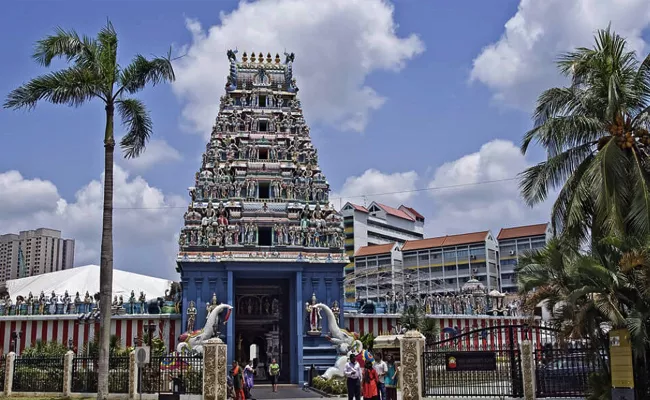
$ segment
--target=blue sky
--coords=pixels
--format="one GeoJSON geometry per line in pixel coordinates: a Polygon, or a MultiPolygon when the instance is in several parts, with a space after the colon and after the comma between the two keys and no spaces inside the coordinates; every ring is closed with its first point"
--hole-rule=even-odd
{"type": "MultiPolygon", "coordinates": [[[[555,73],[552,62],[557,53],[579,45],[591,45],[592,32],[612,21],[613,27],[630,38],[632,48],[645,52],[650,9],[643,1],[628,1],[622,11],[616,0],[551,0],[541,4],[526,0],[431,2],[400,0],[389,3],[378,0],[316,2],[289,0],[267,0],[242,4],[232,1],[47,1],[11,2],[4,5],[0,19],[1,47],[0,92],[3,96],[30,78],[47,71],[30,60],[33,43],[60,26],[93,36],[109,17],[120,36],[119,59],[125,64],[136,53],[163,55],[170,46],[182,58],[177,64],[178,83],[147,89],[138,96],[147,103],[154,122],[155,141],[141,162],[115,161],[118,165],[116,212],[116,268],[173,277],[174,234],[179,230],[189,187],[198,164],[225,80],[227,47],[274,53],[286,50],[296,51],[295,72],[320,162],[336,196],[361,203],[375,199],[397,207],[401,202],[413,206],[426,216],[428,235],[480,230],[547,221],[548,203],[530,211],[519,199],[515,182],[475,185],[480,182],[510,178],[542,157],[538,149],[524,157],[516,149],[524,132],[530,128],[530,109],[540,90],[563,82],[555,73]],[[360,198],[354,196],[460,184],[466,187],[360,198]]],[[[99,184],[103,161],[102,133],[104,124],[103,107],[97,102],[75,109],[41,103],[33,112],[0,110],[0,225],[2,233],[47,225],[79,240],[78,264],[98,263],[101,192],[99,184]]]]}

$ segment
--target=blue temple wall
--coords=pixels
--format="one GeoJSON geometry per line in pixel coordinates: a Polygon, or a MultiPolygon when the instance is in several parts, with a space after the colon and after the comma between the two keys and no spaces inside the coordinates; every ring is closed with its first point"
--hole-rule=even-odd
{"type": "MultiPolygon", "coordinates": [[[[206,306],[215,292],[219,302],[234,305],[234,289],[235,279],[270,279],[287,278],[289,282],[291,304],[286,305],[290,322],[290,358],[293,365],[288,366],[292,383],[302,384],[307,377],[309,368],[313,365],[321,372],[334,364],[336,353],[325,336],[329,331],[327,320],[322,319],[322,335],[317,337],[306,335],[308,328],[305,306],[314,293],[318,301],[331,306],[334,300],[343,305],[343,268],[345,264],[339,263],[273,262],[188,262],[179,264],[183,289],[183,310],[187,310],[190,301],[194,301],[197,309],[196,329],[201,329],[206,319],[206,306]]],[[[234,343],[234,332],[237,315],[234,311],[223,335],[226,343],[234,343]]],[[[228,346],[228,363],[234,358],[234,346],[228,346]]],[[[183,328],[187,324],[187,314],[183,312],[183,328]]],[[[339,319],[343,321],[342,310],[339,319]]]]}

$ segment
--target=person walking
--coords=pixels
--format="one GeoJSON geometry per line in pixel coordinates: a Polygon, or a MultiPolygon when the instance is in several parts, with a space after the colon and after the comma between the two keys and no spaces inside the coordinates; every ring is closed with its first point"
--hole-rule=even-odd
{"type": "Polygon", "coordinates": [[[251,391],[254,385],[254,374],[255,372],[253,368],[253,362],[251,359],[244,369],[244,373],[245,389],[246,387],[245,394],[247,399],[252,397],[251,391]]]}
{"type": "Polygon", "coordinates": [[[375,357],[376,361],[374,365],[374,369],[378,375],[378,379],[377,383],[379,399],[382,400],[387,400],[386,398],[387,396],[385,384],[385,378],[388,371],[387,363],[383,361],[381,353],[379,353],[375,357]]]}
{"type": "Polygon", "coordinates": [[[362,389],[363,399],[366,400],[377,400],[378,396],[378,379],[377,372],[374,370],[372,361],[366,361],[365,366],[363,373],[362,389]]]}
{"type": "Polygon", "coordinates": [[[398,376],[399,370],[392,356],[388,354],[387,359],[387,371],[384,382],[386,391],[387,400],[397,400],[397,392],[398,376]]]}
{"type": "Polygon", "coordinates": [[[347,379],[348,400],[361,400],[360,387],[360,381],[362,374],[362,372],[359,364],[356,360],[356,355],[350,353],[349,360],[345,366],[344,370],[344,374],[347,379]]]}
{"type": "Polygon", "coordinates": [[[232,368],[231,373],[233,381],[233,386],[235,393],[235,400],[245,400],[244,387],[244,380],[242,370],[238,365],[237,361],[232,361],[232,368]]]}
{"type": "Polygon", "coordinates": [[[280,372],[280,367],[277,363],[275,358],[273,358],[270,365],[269,366],[269,375],[271,379],[272,386],[272,390],[273,392],[277,392],[277,385],[280,372]]]}

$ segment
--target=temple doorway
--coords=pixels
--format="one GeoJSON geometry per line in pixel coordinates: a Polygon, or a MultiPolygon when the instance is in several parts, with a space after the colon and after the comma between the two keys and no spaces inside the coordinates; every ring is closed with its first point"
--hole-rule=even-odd
{"type": "Polygon", "coordinates": [[[290,331],[288,302],[289,288],[289,279],[270,279],[260,280],[243,278],[235,280],[235,333],[236,343],[235,358],[242,366],[253,360],[253,366],[257,373],[255,378],[256,382],[268,381],[268,366],[274,357],[281,366],[280,382],[289,382],[290,378],[290,331]]]}

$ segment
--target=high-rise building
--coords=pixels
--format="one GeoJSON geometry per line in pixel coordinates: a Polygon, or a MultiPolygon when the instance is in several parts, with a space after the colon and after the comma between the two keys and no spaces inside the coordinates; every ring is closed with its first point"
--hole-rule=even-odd
{"type": "Polygon", "coordinates": [[[6,280],[38,275],[49,272],[58,271],[72,268],[74,264],[74,256],[75,240],[61,238],[61,231],[45,228],[40,228],[35,230],[22,231],[17,234],[8,234],[0,235],[0,282],[5,282],[6,280]]]}
{"type": "Polygon", "coordinates": [[[507,228],[501,229],[497,238],[499,245],[499,259],[501,279],[501,290],[508,293],[517,292],[517,285],[515,269],[518,264],[520,257],[524,256],[533,251],[541,249],[545,246],[548,240],[551,236],[550,224],[540,224],[507,228]]]}
{"type": "Polygon", "coordinates": [[[402,246],[404,291],[406,295],[418,293],[422,295],[432,293],[459,292],[464,283],[472,277],[478,280],[489,290],[499,289],[498,250],[497,242],[489,231],[478,232],[430,238],[420,240],[408,241],[402,246]]]}
{"type": "MultiPolygon", "coordinates": [[[[221,333],[228,344],[228,361],[257,359],[259,365],[267,365],[275,357],[282,367],[279,382],[303,383],[312,365],[321,370],[334,364],[337,354],[325,336],[336,319],[342,322],[343,268],[348,262],[344,249],[343,218],[329,203],[329,185],[318,163],[318,153],[312,142],[297,94],[298,88],[292,74],[294,54],[286,54],[283,62],[279,56],[243,53],[239,59],[232,49],[228,54],[230,69],[215,125],[190,191],[191,201],[179,239],[180,247],[177,262],[183,287],[183,311],[195,303],[197,329],[206,321],[207,302],[224,302],[236,308],[221,333]],[[332,313],[319,313],[315,303],[328,304],[332,313]]],[[[184,314],[184,329],[193,329],[192,321],[184,314]]]]}
{"type": "MultiPolygon", "coordinates": [[[[369,271],[365,264],[357,270],[355,261],[356,253],[366,246],[386,245],[396,243],[400,245],[409,240],[423,239],[424,224],[425,218],[413,208],[402,205],[396,208],[372,201],[367,207],[358,205],[348,202],[340,209],[344,219],[345,235],[345,247],[346,253],[350,258],[350,262],[345,268],[345,300],[347,304],[354,303],[357,297],[364,299],[368,297],[368,291],[357,296],[356,288],[359,283],[355,279],[362,276],[365,283],[370,279],[375,279],[383,281],[388,278],[388,271],[384,271],[381,275],[374,278],[368,276],[369,271]]],[[[391,265],[400,266],[401,258],[391,260],[391,265]]],[[[363,250],[361,254],[365,252],[376,253],[379,249],[363,250]]],[[[390,275],[400,274],[400,270],[391,270],[390,275]]],[[[389,254],[390,249],[384,248],[389,254]]]]}

